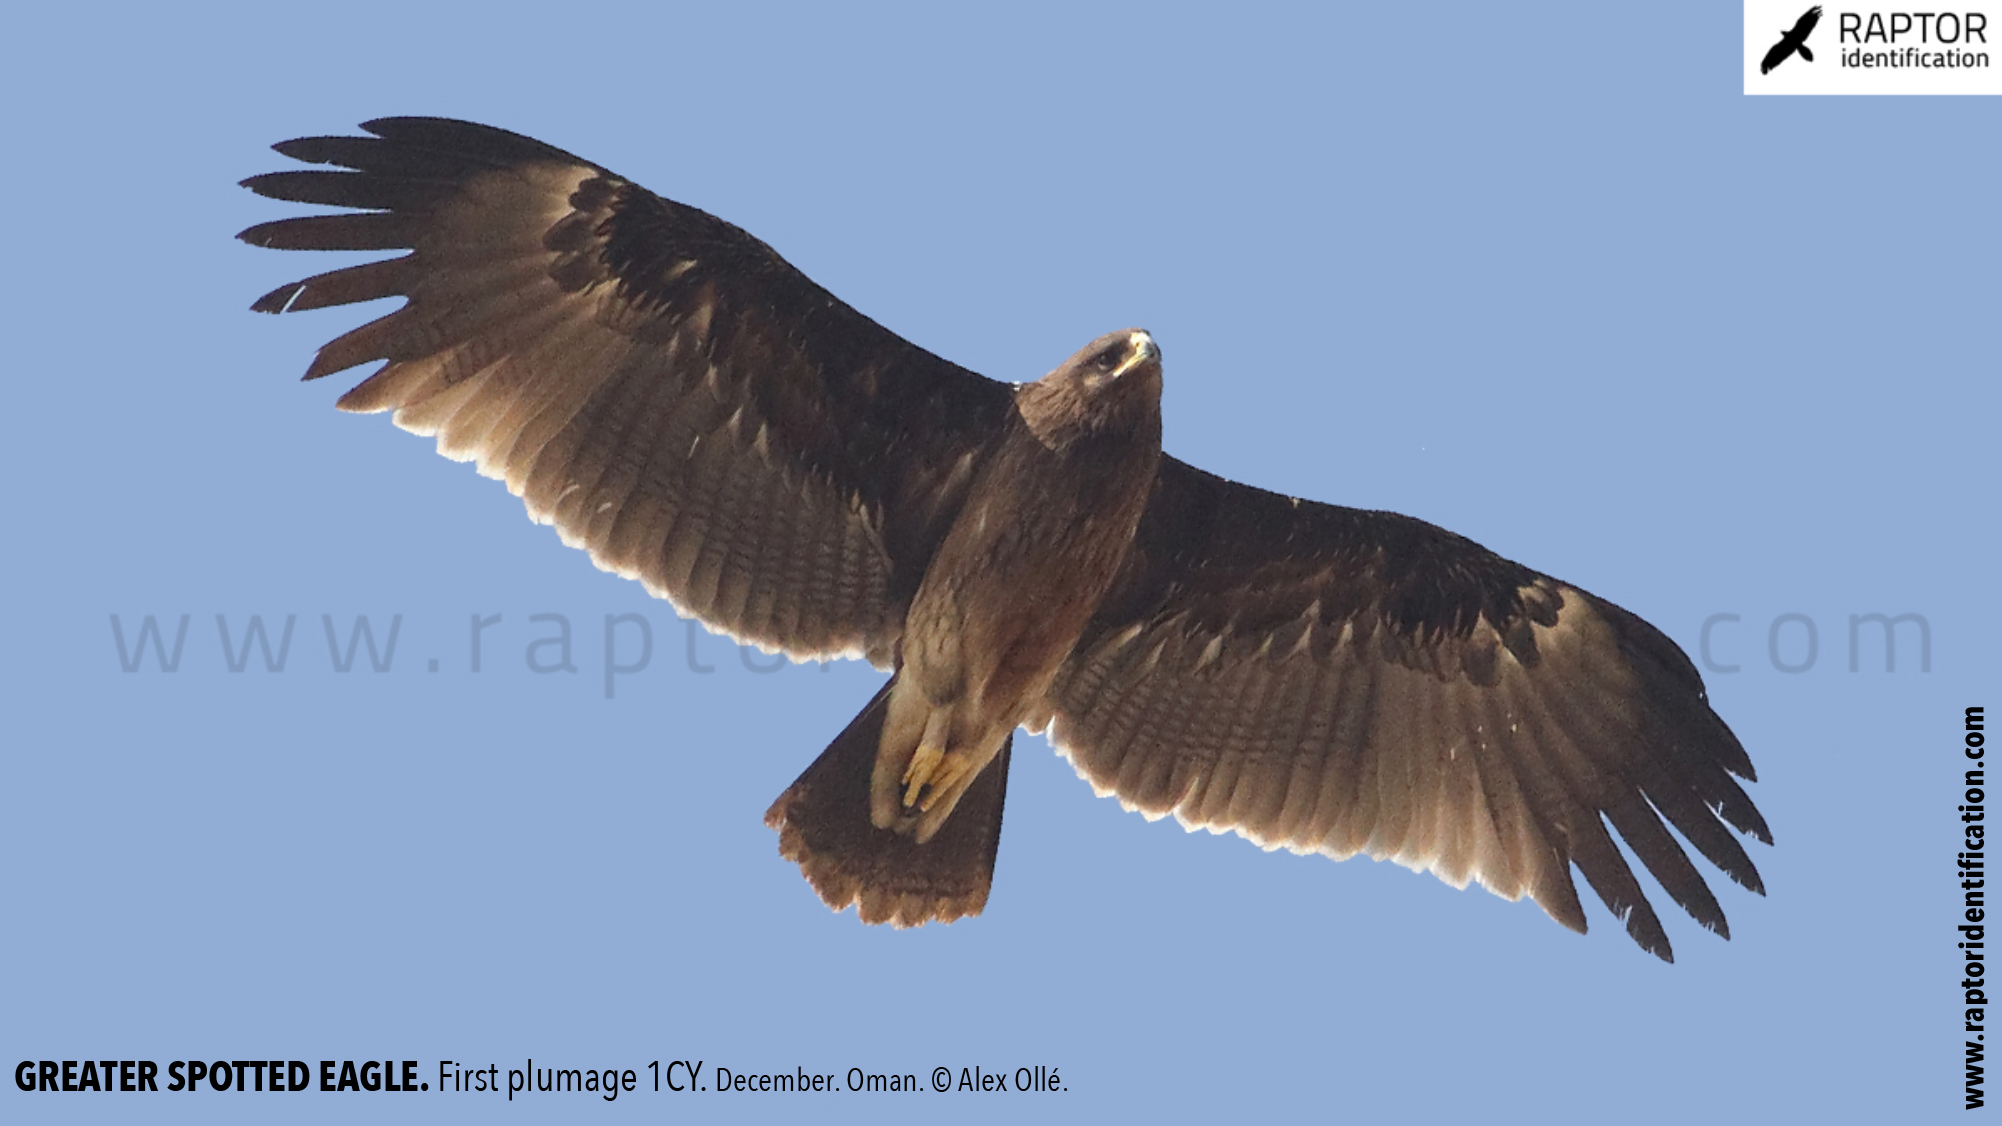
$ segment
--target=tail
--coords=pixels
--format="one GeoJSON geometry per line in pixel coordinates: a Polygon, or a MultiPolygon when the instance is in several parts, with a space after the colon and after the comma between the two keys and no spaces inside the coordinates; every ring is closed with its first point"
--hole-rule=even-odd
{"type": "Polygon", "coordinates": [[[866,924],[889,922],[900,928],[976,915],[983,909],[990,889],[1001,827],[1012,732],[997,755],[975,778],[946,821],[929,841],[919,845],[912,835],[874,827],[871,818],[871,783],[894,678],[769,808],[764,823],[780,833],[780,855],[799,864],[808,882],[829,906],[839,912],[853,903],[866,924]]]}
{"type": "Polygon", "coordinates": [[[1814,57],[1810,49],[1804,43],[1796,48],[1797,53],[1807,62],[1811,63],[1814,61],[1814,57]]]}

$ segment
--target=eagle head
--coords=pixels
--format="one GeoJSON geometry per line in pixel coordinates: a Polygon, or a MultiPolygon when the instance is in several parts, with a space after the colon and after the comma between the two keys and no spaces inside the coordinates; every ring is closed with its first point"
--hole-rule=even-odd
{"type": "Polygon", "coordinates": [[[1140,329],[1125,329],[1096,338],[1043,378],[1018,389],[1017,402],[1022,415],[1047,446],[1060,446],[1088,437],[1151,437],[1158,442],[1162,380],[1161,351],[1149,333],[1140,329]]]}

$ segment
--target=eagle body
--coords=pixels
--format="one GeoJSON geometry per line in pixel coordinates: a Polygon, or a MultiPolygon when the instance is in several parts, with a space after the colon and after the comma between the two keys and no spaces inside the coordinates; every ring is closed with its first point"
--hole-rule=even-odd
{"type": "Polygon", "coordinates": [[[275,148],[311,166],[246,179],[261,196],[343,210],[258,224],[239,237],[272,249],[403,252],[278,287],[252,306],[274,314],[402,296],[406,304],[323,345],[306,378],[384,360],[339,406],[381,412],[506,485],[566,542],[723,634],[804,660],[858,655],[892,672],[890,680],[766,812],[781,849],[829,906],[902,927],[980,913],[991,890],[1015,728],[1042,730],[1094,789],[1139,812],[1297,852],[1385,859],[1537,904],[1571,930],[1586,930],[1574,869],[1643,949],[1672,960],[1669,938],[1615,835],[1675,902],[1706,928],[1729,937],[1723,911],[1682,843],[1750,891],[1764,886],[1738,835],[1772,842],[1765,821],[1739,784],[1755,772],[1684,652],[1625,609],[1417,519],[1281,496],[1204,472],[1162,452],[1160,349],[1137,329],[1107,334],[1031,384],[999,384],[916,347],[840,301],[747,232],[559,149],[506,131],[440,118],[391,118],[364,124],[365,137],[303,137],[275,148]]]}
{"type": "Polygon", "coordinates": [[[1041,380],[1018,389],[1014,412],[928,569],[906,622],[900,666],[872,787],[872,823],[929,839],[950,813],[963,788],[1040,702],[1124,561],[1151,488],[1161,452],[1159,349],[1145,332],[1130,330],[1101,337],[1041,380]],[[911,762],[921,750],[941,753],[952,767],[922,795],[912,789],[911,762]]]}

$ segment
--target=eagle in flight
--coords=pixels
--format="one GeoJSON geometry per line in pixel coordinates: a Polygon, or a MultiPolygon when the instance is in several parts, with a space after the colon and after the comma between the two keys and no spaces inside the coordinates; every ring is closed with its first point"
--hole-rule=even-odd
{"type": "Polygon", "coordinates": [[[1812,52],[1806,45],[1806,40],[1817,25],[1823,10],[1817,5],[1807,10],[1790,30],[1784,32],[1780,41],[1769,49],[1761,62],[1761,73],[1765,75],[1784,62],[1796,51],[1806,61],[1812,63],[1814,59],[1812,52]]]}
{"type": "Polygon", "coordinates": [[[320,347],[305,379],[388,361],[338,400],[342,410],[380,412],[508,486],[536,521],[714,630],[799,660],[859,655],[894,675],[770,809],[765,819],[827,905],[904,927],[980,913],[990,893],[1014,729],[1044,731],[1094,789],[1139,812],[1336,860],[1362,852],[1515,899],[1528,895],[1565,927],[1586,930],[1573,865],[1642,948],[1672,961],[1670,942],[1613,833],[1697,922],[1729,937],[1720,904],[1667,825],[1737,883],[1763,895],[1762,880],[1733,830],[1770,843],[1768,826],[1736,780],[1756,775],[1685,654],[1661,632],[1622,608],[1414,518],[1290,498],[1213,476],[1162,452],[1162,352],[1145,330],[1102,335],[1033,383],[996,383],[918,348],[847,306],[745,231],[549,145],[494,128],[443,119],[391,118],[364,124],[365,136],[312,137],[276,144],[278,153],[317,166],[250,177],[243,185],[274,200],[350,209],[253,225],[240,238],[274,249],[407,252],[278,287],[252,307],[277,314],[402,296],[403,306],[320,347]]]}

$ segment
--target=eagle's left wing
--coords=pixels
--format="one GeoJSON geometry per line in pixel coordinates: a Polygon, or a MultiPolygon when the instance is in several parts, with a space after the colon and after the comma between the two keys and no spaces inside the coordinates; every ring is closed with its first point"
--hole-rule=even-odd
{"type": "Polygon", "coordinates": [[[1732,777],[1754,778],[1749,757],[1708,704],[1698,673],[1674,643],[1635,615],[1414,518],[1304,502],[1225,480],[1166,457],[1126,567],[1081,639],[1046,700],[1053,739],[1097,790],[1155,818],[1173,811],[1187,826],[1233,830],[1269,848],[1393,859],[1462,887],[1471,878],[1508,899],[1530,894],[1555,920],[1582,932],[1586,923],[1568,868],[1576,866],[1641,947],[1672,961],[1667,935],[1606,828],[1608,821],[1676,901],[1705,926],[1728,935],[1723,910],[1663,822],[1664,818],[1737,883],[1762,892],[1760,876],[1727,824],[1770,843],[1764,820],[1732,777]]]}

